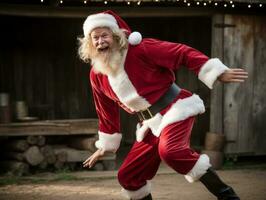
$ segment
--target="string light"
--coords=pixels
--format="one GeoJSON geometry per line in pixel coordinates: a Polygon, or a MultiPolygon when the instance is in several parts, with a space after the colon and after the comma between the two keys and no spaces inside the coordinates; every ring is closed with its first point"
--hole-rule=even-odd
{"type": "MultiPolygon", "coordinates": [[[[225,8],[229,7],[234,8],[238,6],[238,2],[237,4],[236,1],[232,0],[228,1],[230,0],[173,0],[172,1],[179,2],[183,2],[188,7],[190,7],[194,5],[201,6],[199,5],[207,6],[211,6],[208,4],[212,4],[216,7],[219,5],[223,6],[225,8]]],[[[248,9],[257,7],[262,8],[265,6],[263,3],[258,3],[248,2],[244,5],[246,5],[248,9]]],[[[142,0],[134,0],[134,2],[130,0],[123,1],[128,5],[134,4],[140,6],[142,2],[142,0]]],[[[64,4],[64,0],[57,0],[60,4],[64,4]]],[[[103,0],[103,2],[106,6],[108,4],[108,0],[103,0]]],[[[84,4],[88,4],[88,0],[82,0],[84,4]]],[[[109,1],[116,2],[121,2],[121,0],[111,0],[109,1]]],[[[147,1],[159,2],[161,1],[159,0],[149,0],[147,1]]],[[[38,1],[42,3],[47,2],[44,0],[40,0],[38,1]]],[[[163,0],[163,2],[167,1],[171,1],[172,0],[167,0],[163,0]]]]}

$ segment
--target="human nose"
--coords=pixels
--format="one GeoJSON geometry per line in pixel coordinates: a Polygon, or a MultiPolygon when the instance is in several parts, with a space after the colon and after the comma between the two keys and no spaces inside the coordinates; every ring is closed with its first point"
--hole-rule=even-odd
{"type": "Polygon", "coordinates": [[[102,44],[104,41],[105,40],[101,37],[99,37],[98,42],[100,44],[102,44]]]}

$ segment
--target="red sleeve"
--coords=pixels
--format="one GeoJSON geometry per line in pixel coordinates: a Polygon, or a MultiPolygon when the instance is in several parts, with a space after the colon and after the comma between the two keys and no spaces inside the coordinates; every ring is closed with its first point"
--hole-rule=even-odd
{"type": "Polygon", "coordinates": [[[122,135],[120,132],[120,123],[119,106],[111,99],[104,94],[103,90],[100,86],[99,82],[98,82],[95,74],[91,73],[90,78],[92,88],[93,96],[97,114],[99,119],[99,129],[98,134],[100,139],[96,141],[95,146],[99,149],[103,149],[107,151],[116,152],[120,145],[121,139],[122,139],[122,135]]]}
{"type": "Polygon", "coordinates": [[[147,57],[152,60],[152,64],[156,66],[161,67],[168,68],[172,70],[178,70],[181,66],[185,66],[190,70],[191,70],[197,74],[199,73],[201,67],[207,62],[209,58],[205,55],[199,51],[193,48],[183,44],[175,43],[153,39],[145,39],[143,42],[144,46],[144,50],[147,57]]]}

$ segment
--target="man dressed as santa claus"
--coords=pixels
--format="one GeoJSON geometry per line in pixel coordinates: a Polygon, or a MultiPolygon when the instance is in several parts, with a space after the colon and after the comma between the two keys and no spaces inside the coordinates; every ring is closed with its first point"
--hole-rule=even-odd
{"type": "Polygon", "coordinates": [[[217,58],[210,58],[198,51],[186,45],[147,38],[143,40],[140,33],[131,31],[127,24],[117,15],[111,11],[107,11],[88,16],[83,25],[84,37],[79,39],[79,55],[82,60],[91,64],[90,77],[94,100],[99,120],[99,140],[95,143],[98,150],[83,163],[85,167],[92,167],[99,158],[107,152],[116,152],[119,147],[122,136],[120,132],[119,107],[121,107],[129,113],[138,115],[140,120],[137,126],[136,135],[137,139],[118,172],[118,180],[122,187],[123,194],[129,199],[135,200],[139,199],[148,200],[152,199],[150,181],[155,175],[162,160],[177,172],[183,174],[189,182],[200,181],[205,185],[210,192],[216,196],[218,200],[239,200],[239,198],[231,187],[225,184],[217,175],[211,167],[208,156],[204,154],[200,155],[190,148],[190,137],[195,117],[205,111],[203,102],[199,96],[179,87],[175,83],[174,71],[178,71],[181,66],[185,66],[196,74],[201,81],[211,88],[217,79],[223,82],[243,82],[247,77],[247,73],[241,69],[230,69],[217,58]]]}

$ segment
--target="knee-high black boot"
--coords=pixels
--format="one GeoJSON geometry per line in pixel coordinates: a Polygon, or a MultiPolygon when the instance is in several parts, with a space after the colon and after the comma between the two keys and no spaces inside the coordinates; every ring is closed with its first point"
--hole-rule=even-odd
{"type": "Polygon", "coordinates": [[[231,187],[227,185],[223,182],[212,168],[209,168],[205,174],[200,178],[200,180],[207,188],[210,192],[216,196],[218,200],[240,200],[240,199],[231,187]]]}
{"type": "Polygon", "coordinates": [[[150,193],[149,195],[139,200],[152,200],[152,197],[150,193]]]}

